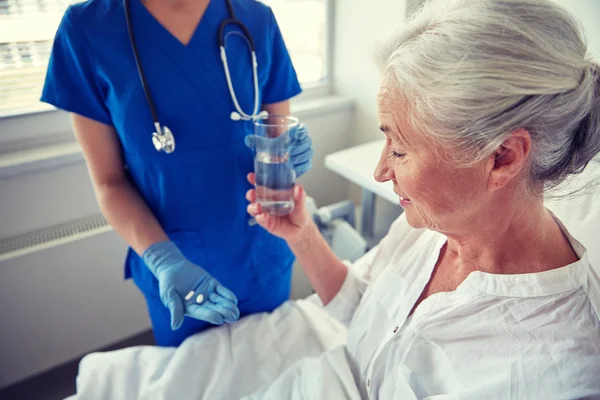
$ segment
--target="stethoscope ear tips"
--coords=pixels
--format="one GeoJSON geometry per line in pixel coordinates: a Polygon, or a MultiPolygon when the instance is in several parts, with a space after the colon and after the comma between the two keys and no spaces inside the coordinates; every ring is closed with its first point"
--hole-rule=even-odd
{"type": "Polygon", "coordinates": [[[237,112],[233,111],[230,115],[231,120],[236,121],[242,120],[241,119],[241,115],[237,112]]]}

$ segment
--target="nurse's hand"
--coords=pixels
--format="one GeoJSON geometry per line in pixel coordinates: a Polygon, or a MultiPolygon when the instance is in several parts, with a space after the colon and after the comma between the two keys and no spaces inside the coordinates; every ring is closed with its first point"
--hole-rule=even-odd
{"type": "Polygon", "coordinates": [[[182,325],[185,315],[217,325],[221,325],[225,322],[235,322],[239,317],[239,311],[237,307],[237,298],[231,291],[224,287],[206,271],[198,266],[190,263],[172,242],[160,242],[152,245],[143,253],[142,258],[159,282],[159,290],[161,301],[169,309],[171,316],[171,328],[176,331],[182,325]]]}
{"type": "MultiPolygon", "coordinates": [[[[306,210],[305,203],[306,195],[302,186],[296,183],[293,188],[294,208],[292,212],[284,216],[276,217],[262,211],[260,204],[256,203],[256,192],[254,188],[247,192],[246,198],[250,203],[247,207],[248,213],[254,217],[257,223],[267,230],[268,232],[285,240],[290,244],[295,244],[302,240],[307,227],[312,223],[312,219],[306,210]]],[[[256,182],[254,173],[249,173],[247,179],[253,186],[256,182]]]]}
{"type": "MultiPolygon", "coordinates": [[[[312,166],[312,159],[315,151],[312,148],[312,140],[304,124],[300,124],[298,127],[293,129],[288,132],[288,136],[290,140],[290,157],[292,165],[297,177],[299,177],[308,171],[312,166]]],[[[265,140],[274,146],[278,147],[281,145],[276,141],[280,138],[284,138],[287,136],[283,135],[275,139],[266,139],[253,135],[248,135],[245,139],[246,146],[254,150],[256,146],[257,141],[265,140]]]]}

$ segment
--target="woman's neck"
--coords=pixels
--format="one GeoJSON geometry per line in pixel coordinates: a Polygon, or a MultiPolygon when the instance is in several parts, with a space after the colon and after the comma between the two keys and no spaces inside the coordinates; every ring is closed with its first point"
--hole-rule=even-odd
{"type": "Polygon", "coordinates": [[[445,258],[466,276],[474,270],[497,274],[516,274],[540,272],[564,266],[574,262],[578,259],[568,240],[550,213],[544,206],[541,199],[532,199],[528,202],[514,202],[514,207],[505,207],[489,214],[461,234],[449,234],[445,258]]]}

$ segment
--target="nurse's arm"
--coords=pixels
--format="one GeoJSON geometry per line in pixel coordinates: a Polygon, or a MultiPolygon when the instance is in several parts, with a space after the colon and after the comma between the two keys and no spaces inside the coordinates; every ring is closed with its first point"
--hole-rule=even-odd
{"type": "Polygon", "coordinates": [[[290,101],[288,100],[287,100],[275,103],[265,104],[262,105],[262,109],[266,111],[270,114],[279,115],[290,115],[290,101]]]}
{"type": "Polygon", "coordinates": [[[100,208],[105,217],[119,235],[140,255],[153,243],[168,240],[164,231],[148,207],[127,176],[124,166],[119,139],[113,127],[104,124],[77,114],[72,114],[72,122],[76,138],[82,149],[100,208]]]}

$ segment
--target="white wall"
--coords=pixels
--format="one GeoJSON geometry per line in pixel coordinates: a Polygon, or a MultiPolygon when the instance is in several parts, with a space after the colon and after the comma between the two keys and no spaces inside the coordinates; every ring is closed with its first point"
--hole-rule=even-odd
{"type": "Polygon", "coordinates": [[[376,119],[376,95],[379,84],[379,74],[373,59],[376,41],[380,35],[387,33],[395,24],[402,24],[405,16],[406,0],[345,0],[336,2],[335,15],[334,48],[334,89],[336,93],[355,100],[355,113],[353,117],[356,130],[354,134],[354,143],[358,144],[377,138],[381,138],[376,119]]]}
{"type": "MultiPolygon", "coordinates": [[[[126,247],[113,231],[0,263],[0,318],[2,322],[0,348],[0,388],[21,379],[65,362],[91,350],[113,343],[148,329],[150,325],[143,298],[135,288],[132,282],[123,280],[123,259],[126,247]]],[[[16,210],[23,213],[27,210],[16,210]]]]}
{"type": "MultiPolygon", "coordinates": [[[[144,331],[150,327],[144,300],[131,281],[124,281],[122,264],[127,246],[113,231],[0,263],[0,388],[91,351],[144,331]]],[[[99,212],[84,162],[80,160],[70,164],[7,177],[0,175],[0,239],[95,215],[99,212]]],[[[338,100],[332,104],[316,104],[317,111],[304,107],[298,109],[298,114],[313,136],[315,152],[314,168],[300,179],[319,206],[347,199],[347,182],[324,168],[323,159],[325,154],[350,146],[351,132],[350,118],[352,111],[350,102],[338,100]]],[[[296,296],[311,288],[300,282],[293,291],[296,296]]]]}
{"type": "MultiPolygon", "coordinates": [[[[382,138],[377,119],[376,95],[379,85],[380,76],[374,61],[377,40],[387,33],[395,26],[403,23],[407,11],[415,7],[415,1],[397,0],[344,0],[336,2],[334,40],[334,60],[333,71],[335,92],[353,100],[355,105],[355,112],[352,120],[355,130],[353,136],[354,145],[382,138]]],[[[381,237],[401,209],[379,198],[376,203],[378,208],[376,229],[381,237]]],[[[350,184],[350,196],[356,204],[360,203],[360,190],[356,185],[350,184]]]]}
{"type": "Polygon", "coordinates": [[[600,21],[600,1],[596,0],[553,0],[557,3],[563,6],[573,13],[580,21],[586,34],[588,45],[588,50],[595,60],[600,61],[600,24],[597,23],[600,21]]]}

